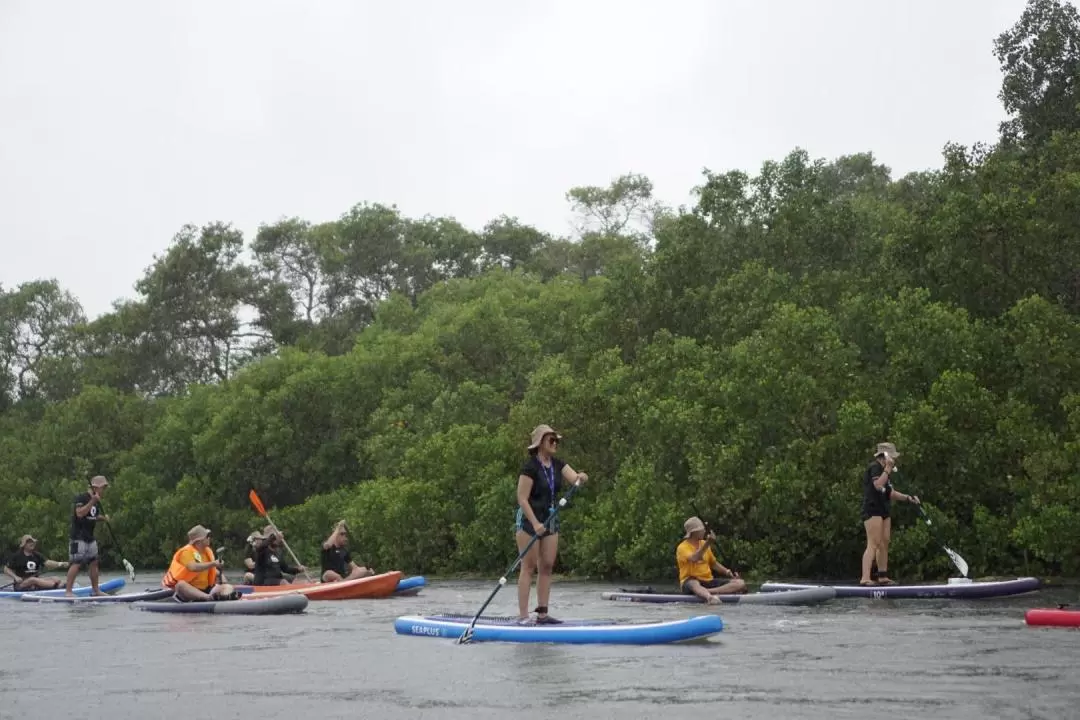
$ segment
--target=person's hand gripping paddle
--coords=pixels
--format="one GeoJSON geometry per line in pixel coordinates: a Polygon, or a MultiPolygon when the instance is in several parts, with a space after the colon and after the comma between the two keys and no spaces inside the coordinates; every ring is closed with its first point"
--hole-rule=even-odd
{"type": "MultiPolygon", "coordinates": [[[[286,549],[295,562],[297,566],[305,566],[298,559],[289,546],[283,535],[274,523],[268,514],[260,498],[253,488],[249,493],[249,499],[257,512],[260,516],[264,517],[281,539],[286,549]]],[[[314,584],[315,582],[305,569],[303,572],[308,581],[314,584]]]]}

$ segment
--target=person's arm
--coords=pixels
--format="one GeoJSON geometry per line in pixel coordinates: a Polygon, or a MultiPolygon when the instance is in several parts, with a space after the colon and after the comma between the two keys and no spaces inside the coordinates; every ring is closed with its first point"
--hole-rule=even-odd
{"type": "Polygon", "coordinates": [[[715,572],[729,578],[734,578],[735,574],[734,572],[717,561],[714,556],[711,562],[711,569],[715,572]]]}
{"type": "Polygon", "coordinates": [[[564,464],[561,473],[563,479],[570,483],[574,483],[574,484],[587,481],[588,477],[586,473],[581,473],[577,472],[568,464],[564,464]]]}
{"type": "Polygon", "coordinates": [[[7,576],[14,580],[17,584],[21,579],[18,575],[5,564],[3,568],[3,573],[7,576]]]}
{"type": "Polygon", "coordinates": [[[532,509],[529,503],[529,497],[533,484],[533,479],[529,476],[524,474],[520,474],[518,479],[517,492],[517,502],[522,511],[525,518],[532,525],[534,529],[541,524],[532,509]]]}
{"type": "Polygon", "coordinates": [[[223,566],[223,562],[217,559],[209,561],[195,562],[193,553],[188,552],[183,559],[184,566],[191,572],[201,572],[212,568],[216,568],[220,571],[223,566]]]}
{"type": "Polygon", "coordinates": [[[89,513],[93,506],[99,502],[100,498],[95,492],[89,492],[89,500],[83,505],[76,504],[75,511],[76,516],[80,518],[85,518],[89,513]]]}
{"type": "Polygon", "coordinates": [[[70,565],[70,563],[65,561],[56,561],[49,559],[45,559],[44,565],[47,570],[52,569],[67,569],[70,565]]]}
{"type": "Polygon", "coordinates": [[[890,500],[895,501],[903,501],[918,504],[919,500],[917,496],[908,495],[892,489],[890,493],[890,500]]]}
{"type": "Polygon", "coordinates": [[[696,563],[701,561],[710,550],[710,541],[715,540],[715,536],[710,530],[698,548],[698,549],[689,556],[691,561],[696,563]]]}

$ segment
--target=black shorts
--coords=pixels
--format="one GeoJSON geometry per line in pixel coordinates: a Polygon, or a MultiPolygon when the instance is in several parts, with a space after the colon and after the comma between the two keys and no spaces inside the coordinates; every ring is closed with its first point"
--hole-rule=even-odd
{"type": "Polygon", "coordinates": [[[884,510],[880,508],[863,508],[862,513],[862,521],[864,522],[872,517],[879,517],[886,519],[890,517],[890,513],[889,510],[884,510]]]}
{"type": "MultiPolygon", "coordinates": [[[[706,581],[697,580],[704,588],[709,589],[719,588],[725,585],[729,582],[729,579],[723,578],[713,578],[706,581]]],[[[693,590],[688,587],[688,584],[692,578],[684,582],[681,587],[682,593],[692,595],[694,594],[693,590]]]]}
{"type": "MultiPolygon", "coordinates": [[[[535,532],[532,526],[525,517],[523,512],[519,507],[516,512],[515,517],[515,529],[526,533],[531,536],[535,536],[535,532]]],[[[560,519],[557,514],[547,525],[547,532],[541,538],[551,535],[558,534],[560,529],[560,519]]],[[[547,521],[549,515],[537,516],[538,520],[543,523],[547,521]]]]}

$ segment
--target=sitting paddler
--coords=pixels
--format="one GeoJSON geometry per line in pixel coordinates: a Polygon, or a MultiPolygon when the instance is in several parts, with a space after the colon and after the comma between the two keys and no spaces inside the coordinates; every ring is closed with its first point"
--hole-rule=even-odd
{"type": "Polygon", "coordinates": [[[331,534],[322,545],[321,564],[321,581],[326,582],[335,582],[362,578],[375,574],[374,570],[367,567],[357,565],[353,560],[347,547],[348,539],[348,529],[345,521],[341,520],[335,526],[331,534]]]}
{"type": "Polygon", "coordinates": [[[59,569],[65,569],[69,568],[69,563],[46,559],[37,549],[37,540],[28,534],[20,537],[18,549],[3,567],[3,573],[14,580],[13,591],[31,591],[57,589],[63,585],[59,578],[48,578],[40,577],[40,573],[46,570],[59,569]]]}
{"type": "Polygon", "coordinates": [[[263,536],[261,532],[257,530],[251,533],[246,539],[245,544],[245,550],[243,562],[245,569],[242,580],[245,585],[254,585],[254,579],[255,561],[257,550],[257,542],[262,540],[263,536]]]}
{"type": "Polygon", "coordinates": [[[197,525],[188,531],[188,544],[177,550],[173,557],[169,568],[162,580],[163,587],[175,589],[174,599],[179,602],[191,602],[240,599],[240,595],[231,585],[222,583],[226,579],[221,572],[224,566],[223,562],[215,557],[210,545],[210,530],[201,525],[197,525]]]}
{"type": "Polygon", "coordinates": [[[696,595],[710,604],[716,604],[720,602],[716,595],[740,593],[746,592],[746,584],[736,573],[720,564],[713,553],[710,545],[716,538],[711,530],[707,531],[705,524],[697,517],[690,517],[684,524],[685,537],[676,548],[676,558],[679,575],[679,585],[683,593],[696,595]],[[714,572],[725,577],[716,578],[714,572]]]}
{"type": "Polygon", "coordinates": [[[263,530],[262,538],[256,540],[256,551],[253,584],[257,586],[290,584],[290,580],[285,577],[286,574],[294,576],[307,571],[304,565],[291,566],[285,561],[283,552],[284,542],[282,534],[271,525],[267,525],[263,530]]]}

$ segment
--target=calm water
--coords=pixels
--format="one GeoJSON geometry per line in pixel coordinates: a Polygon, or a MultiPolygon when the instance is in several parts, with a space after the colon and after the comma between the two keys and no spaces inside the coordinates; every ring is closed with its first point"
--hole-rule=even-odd
{"type": "MultiPolygon", "coordinates": [[[[107,718],[118,720],[268,718],[441,718],[459,720],[556,717],[562,719],[688,717],[789,718],[1080,718],[1080,634],[1071,629],[1025,627],[1023,609],[1077,601],[1076,592],[1048,591],[1012,599],[979,602],[837,600],[815,607],[717,606],[726,627],[716,640],[705,644],[642,647],[492,644],[455,645],[452,641],[395,635],[391,623],[401,613],[475,612],[494,585],[490,582],[449,582],[430,585],[415,597],[372,601],[312,602],[304,615],[268,617],[160,615],[135,611],[124,605],[72,607],[0,600],[0,719],[107,718]]],[[[555,584],[551,612],[557,616],[640,620],[683,617],[708,611],[705,607],[628,604],[600,600],[599,593],[614,586],[563,582],[555,584]]],[[[514,614],[514,588],[508,584],[489,607],[488,614],[514,614]]],[[[150,587],[157,575],[142,577],[125,589],[150,587]]]]}

